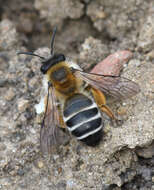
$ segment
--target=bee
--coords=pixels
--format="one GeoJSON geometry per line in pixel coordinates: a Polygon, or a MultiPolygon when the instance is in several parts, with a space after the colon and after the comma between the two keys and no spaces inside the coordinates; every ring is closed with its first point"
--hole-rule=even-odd
{"type": "Polygon", "coordinates": [[[40,145],[42,153],[50,153],[54,145],[59,141],[60,137],[59,132],[60,127],[67,128],[69,132],[79,140],[90,146],[94,146],[98,144],[102,138],[104,123],[102,116],[102,113],[105,112],[112,120],[116,120],[116,118],[110,109],[106,104],[106,99],[104,94],[109,95],[117,99],[125,99],[135,95],[140,91],[138,84],[128,79],[118,76],[106,75],[102,75],[94,73],[88,73],[83,71],[78,65],[70,63],[66,61],[65,55],[61,54],[54,53],[53,49],[56,31],[56,28],[54,28],[52,37],[51,42],[51,55],[47,58],[42,57],[36,54],[29,52],[20,52],[17,54],[24,54],[36,56],[40,57],[42,60],[42,64],[40,69],[42,73],[47,78],[48,84],[47,95],[45,101],[45,107],[44,116],[41,127],[40,134],[40,145]]]}

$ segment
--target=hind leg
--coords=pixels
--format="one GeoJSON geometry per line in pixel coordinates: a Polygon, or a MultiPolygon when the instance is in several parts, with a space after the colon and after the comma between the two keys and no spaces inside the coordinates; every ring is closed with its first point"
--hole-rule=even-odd
{"type": "Polygon", "coordinates": [[[116,120],[117,122],[117,119],[114,115],[112,111],[110,109],[106,104],[106,99],[104,95],[101,91],[97,90],[98,89],[91,88],[92,93],[95,100],[101,111],[107,114],[112,120],[116,120]]]}

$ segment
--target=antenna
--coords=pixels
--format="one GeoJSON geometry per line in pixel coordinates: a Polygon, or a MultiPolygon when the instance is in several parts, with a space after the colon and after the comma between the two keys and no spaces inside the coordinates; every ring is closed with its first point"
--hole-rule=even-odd
{"type": "Polygon", "coordinates": [[[52,36],[51,41],[51,52],[50,50],[51,54],[52,56],[53,54],[53,47],[54,49],[53,45],[54,47],[54,42],[57,29],[57,27],[54,27],[52,36]]]}
{"type": "Polygon", "coordinates": [[[16,53],[18,54],[16,55],[24,54],[29,55],[36,56],[44,60],[45,60],[45,58],[36,54],[35,54],[31,52],[24,52],[20,51],[16,53]]]}
{"type": "MultiPolygon", "coordinates": [[[[54,46],[54,42],[57,29],[58,28],[54,27],[52,36],[51,41],[51,51],[50,49],[51,57],[52,57],[54,53],[53,52],[54,46]]],[[[40,58],[44,60],[47,60],[45,58],[39,55],[35,54],[31,52],[24,52],[21,51],[17,52],[17,55],[22,54],[30,55],[39,57],[40,58]]]]}

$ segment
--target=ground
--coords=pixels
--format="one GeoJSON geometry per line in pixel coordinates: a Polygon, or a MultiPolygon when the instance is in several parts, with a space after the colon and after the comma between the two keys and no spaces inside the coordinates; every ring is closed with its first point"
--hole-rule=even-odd
{"type": "Polygon", "coordinates": [[[94,1],[86,0],[79,0],[75,1],[69,0],[39,0],[22,2],[18,0],[3,2],[0,0],[1,5],[0,22],[0,122],[0,189],[5,190],[18,190],[22,189],[37,190],[47,190],[51,189],[56,190],[90,190],[145,190],[154,189],[154,73],[154,4],[153,0],[133,0],[129,1],[121,0],[114,1],[98,0],[94,1]],[[43,157],[40,151],[39,140],[40,125],[42,116],[36,114],[34,106],[40,101],[42,85],[42,75],[40,71],[41,62],[39,58],[23,55],[18,56],[16,51],[31,51],[43,56],[49,55],[50,41],[53,28],[56,24],[58,31],[56,35],[55,51],[63,53],[71,60],[78,63],[84,70],[89,71],[98,63],[105,59],[109,55],[119,51],[127,50],[132,53],[127,62],[122,63],[121,75],[130,79],[138,83],[141,89],[140,93],[132,98],[127,100],[109,103],[109,105],[117,116],[121,118],[124,122],[119,126],[113,126],[107,117],[105,121],[104,136],[100,144],[94,148],[88,147],[69,135],[67,139],[64,139],[63,143],[55,153],[47,157],[43,157]]]}

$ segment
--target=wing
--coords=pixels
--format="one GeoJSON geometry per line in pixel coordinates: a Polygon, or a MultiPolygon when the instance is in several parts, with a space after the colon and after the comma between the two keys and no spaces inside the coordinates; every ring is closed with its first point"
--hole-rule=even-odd
{"type": "Polygon", "coordinates": [[[41,127],[40,136],[40,144],[41,150],[43,154],[47,153],[51,153],[52,150],[57,143],[58,145],[58,143],[60,139],[60,132],[61,132],[58,126],[60,125],[59,116],[59,111],[58,111],[56,103],[57,103],[56,100],[54,88],[50,87],[49,89],[48,87],[48,92],[46,105],[46,109],[43,120],[41,127]]]}
{"type": "Polygon", "coordinates": [[[93,73],[87,73],[79,70],[75,70],[74,75],[75,73],[76,77],[80,77],[81,79],[85,81],[90,85],[99,90],[115,98],[116,99],[124,99],[129,98],[137,94],[140,90],[140,88],[138,84],[126,78],[120,77],[120,76],[102,75],[97,74],[93,73]]]}

